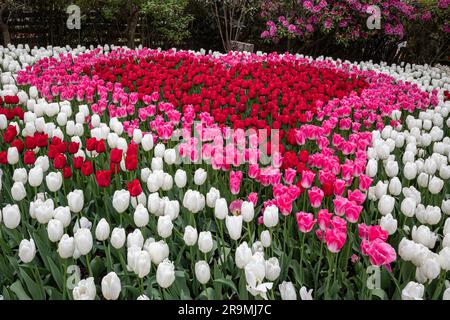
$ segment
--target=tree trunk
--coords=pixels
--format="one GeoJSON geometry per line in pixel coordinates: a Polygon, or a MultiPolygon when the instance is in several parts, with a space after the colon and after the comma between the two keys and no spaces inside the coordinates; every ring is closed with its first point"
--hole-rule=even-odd
{"type": "Polygon", "coordinates": [[[3,40],[3,44],[5,47],[9,44],[11,43],[11,38],[8,24],[3,19],[3,15],[6,8],[6,4],[2,4],[0,8],[0,30],[2,34],[3,40]]]}
{"type": "Polygon", "coordinates": [[[128,19],[127,24],[127,45],[130,49],[134,49],[135,47],[135,34],[138,21],[139,17],[139,12],[138,10],[134,10],[131,15],[128,19]]]}

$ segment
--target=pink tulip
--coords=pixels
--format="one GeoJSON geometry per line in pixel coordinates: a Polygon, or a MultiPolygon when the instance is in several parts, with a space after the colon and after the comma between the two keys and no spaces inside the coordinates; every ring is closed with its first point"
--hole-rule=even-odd
{"type": "Polygon", "coordinates": [[[339,196],[343,195],[343,194],[345,190],[345,181],[340,179],[336,179],[334,183],[334,195],[339,196]]]}
{"type": "Polygon", "coordinates": [[[297,214],[296,212],[296,218],[298,226],[300,232],[307,233],[311,231],[316,221],[314,218],[313,214],[309,213],[302,212],[298,212],[297,214]]]}
{"type": "Polygon", "coordinates": [[[343,247],[345,245],[346,239],[346,232],[342,232],[341,230],[332,228],[334,229],[330,229],[326,230],[325,235],[325,241],[328,248],[330,252],[335,253],[339,252],[343,247]]]}
{"type": "Polygon", "coordinates": [[[311,187],[315,177],[315,173],[309,170],[304,170],[301,175],[301,186],[306,189],[310,188],[311,187]]]}
{"type": "Polygon", "coordinates": [[[365,202],[366,195],[359,190],[357,189],[353,191],[349,190],[348,191],[348,198],[350,201],[354,201],[356,204],[360,205],[365,202]]]}
{"type": "Polygon", "coordinates": [[[255,192],[253,192],[249,194],[247,198],[247,201],[252,202],[254,206],[256,206],[258,201],[258,194],[255,192]]]}
{"type": "Polygon", "coordinates": [[[292,208],[293,200],[288,194],[284,194],[277,198],[276,206],[280,209],[280,211],[284,216],[288,215],[292,212],[292,208]]]}
{"type": "Polygon", "coordinates": [[[243,177],[243,175],[242,171],[230,171],[230,189],[232,194],[237,195],[240,191],[241,182],[243,177]]]}
{"type": "Polygon", "coordinates": [[[308,195],[310,203],[313,208],[319,208],[321,205],[322,200],[324,196],[324,192],[319,188],[318,187],[314,187],[309,190],[308,191],[308,195]]]}
{"type": "Polygon", "coordinates": [[[368,176],[364,174],[361,174],[359,177],[359,188],[363,191],[368,191],[371,185],[373,180],[368,176]]]}
{"type": "Polygon", "coordinates": [[[365,224],[359,224],[358,227],[359,237],[362,239],[371,241],[371,242],[375,240],[375,239],[379,239],[383,241],[387,241],[388,235],[387,231],[383,230],[379,225],[372,226],[368,226],[365,224]]]}
{"type": "Polygon", "coordinates": [[[293,184],[293,182],[295,178],[297,173],[295,169],[289,168],[285,170],[284,179],[287,184],[293,184]]]}
{"type": "Polygon", "coordinates": [[[335,210],[334,209],[336,215],[341,216],[345,214],[345,208],[348,202],[348,199],[340,196],[336,196],[336,197],[333,201],[334,206],[335,210]]]}
{"type": "Polygon", "coordinates": [[[345,207],[345,214],[348,221],[352,223],[356,223],[358,220],[361,212],[363,208],[362,206],[358,205],[352,201],[348,201],[345,207]]]}
{"type": "Polygon", "coordinates": [[[332,213],[329,213],[327,209],[323,209],[318,211],[317,218],[318,224],[320,229],[325,230],[330,226],[331,221],[332,213]]]}
{"type": "Polygon", "coordinates": [[[380,239],[376,239],[370,243],[368,240],[363,240],[361,244],[361,252],[365,255],[369,256],[369,259],[372,265],[377,266],[387,265],[396,260],[396,253],[393,247],[387,243],[380,239]]]}

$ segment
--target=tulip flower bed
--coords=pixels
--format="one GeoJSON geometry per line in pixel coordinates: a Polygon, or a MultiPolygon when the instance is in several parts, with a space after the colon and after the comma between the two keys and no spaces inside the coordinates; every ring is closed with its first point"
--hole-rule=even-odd
{"type": "Polygon", "coordinates": [[[23,46],[4,48],[1,55],[0,146],[1,183],[0,218],[0,283],[4,299],[298,299],[450,299],[447,279],[450,262],[450,197],[449,76],[445,70],[426,66],[390,66],[317,59],[295,55],[230,53],[226,54],[141,49],[131,50],[117,47],[32,49],[23,46]]]}

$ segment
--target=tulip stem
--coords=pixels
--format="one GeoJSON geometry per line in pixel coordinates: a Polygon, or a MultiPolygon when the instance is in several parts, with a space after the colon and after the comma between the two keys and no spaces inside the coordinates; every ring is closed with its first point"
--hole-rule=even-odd
{"type": "Polygon", "coordinates": [[[105,249],[106,253],[107,264],[109,268],[108,272],[109,271],[114,271],[113,269],[111,255],[109,247],[109,245],[107,245],[105,241],[103,241],[104,251],[105,249]]]}
{"type": "Polygon", "coordinates": [[[318,281],[319,275],[321,268],[321,263],[323,256],[323,248],[324,240],[322,235],[320,250],[320,254],[317,266],[317,269],[315,275],[315,286],[318,287],[318,281]]]}
{"type": "Polygon", "coordinates": [[[66,297],[67,285],[67,259],[64,259],[63,268],[64,268],[64,272],[63,287],[63,299],[64,301],[66,297]]]}
{"type": "Polygon", "coordinates": [[[86,263],[88,271],[89,276],[92,276],[92,272],[90,264],[90,260],[89,253],[86,256],[86,263]]]}
{"type": "Polygon", "coordinates": [[[138,278],[140,279],[139,283],[140,282],[139,286],[140,285],[141,294],[145,294],[144,283],[143,278],[138,278]]]}
{"type": "Polygon", "coordinates": [[[301,271],[301,275],[302,286],[304,283],[304,277],[303,264],[304,250],[305,234],[303,234],[300,232],[301,243],[300,254],[300,264],[299,264],[301,271]]]}

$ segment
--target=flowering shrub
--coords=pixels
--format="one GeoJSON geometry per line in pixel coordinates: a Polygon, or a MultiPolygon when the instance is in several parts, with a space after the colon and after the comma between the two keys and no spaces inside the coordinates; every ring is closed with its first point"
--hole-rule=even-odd
{"type": "MultiPolygon", "coordinates": [[[[363,63],[358,66],[345,62],[291,55],[231,53],[224,55],[142,49],[130,50],[116,47],[31,49],[22,47],[4,49],[0,117],[0,156],[2,189],[0,237],[3,296],[8,299],[163,299],[176,298],[217,299],[297,299],[324,299],[415,298],[440,298],[449,296],[444,284],[449,259],[446,240],[437,240],[436,232],[447,234],[441,213],[448,214],[446,196],[449,147],[448,134],[450,104],[444,101],[450,78],[420,66],[393,67],[363,63]],[[369,265],[388,281],[374,291],[367,287],[369,265]],[[412,181],[425,171],[430,197],[412,181]],[[411,153],[400,165],[401,147],[411,153]],[[418,78],[417,70],[434,76],[418,78]],[[432,153],[421,167],[418,159],[432,153]],[[431,252],[439,241],[440,254],[431,252]],[[413,265],[418,269],[416,276],[409,271],[413,265]],[[435,280],[427,289],[421,283],[435,280]],[[432,232],[425,224],[440,227],[432,232]]],[[[417,178],[417,184],[425,185],[425,178],[417,178]]]]}
{"type": "MultiPolygon", "coordinates": [[[[423,1],[407,1],[395,0],[387,1],[383,0],[359,1],[330,1],[324,0],[316,1],[312,0],[290,1],[276,1],[268,0],[264,3],[262,15],[267,18],[267,30],[262,32],[261,37],[276,40],[287,37],[292,38],[302,38],[310,36],[315,32],[324,33],[334,33],[337,41],[346,43],[360,39],[365,39],[378,33],[378,29],[369,29],[366,22],[370,16],[379,17],[381,22],[380,26],[384,35],[400,39],[404,38],[408,24],[420,19],[421,23],[429,22],[446,10],[449,4],[448,0],[431,1],[436,3],[428,5],[423,1]],[[379,7],[379,12],[373,10],[373,6],[379,7]],[[288,15],[278,15],[282,13],[288,12],[288,15]]],[[[448,21],[441,21],[440,30],[449,33],[448,21]]]]}

